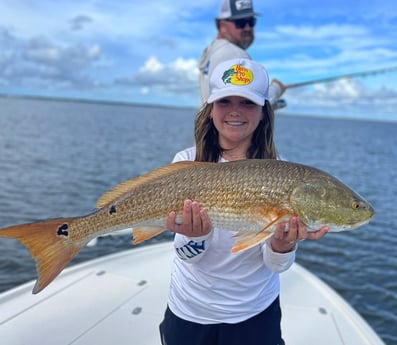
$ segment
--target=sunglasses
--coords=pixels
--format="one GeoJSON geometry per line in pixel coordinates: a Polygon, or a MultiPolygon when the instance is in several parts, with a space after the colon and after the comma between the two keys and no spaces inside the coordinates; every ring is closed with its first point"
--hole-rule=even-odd
{"type": "Polygon", "coordinates": [[[236,29],[243,29],[248,24],[251,28],[255,26],[256,24],[256,17],[249,17],[251,18],[233,19],[227,19],[225,20],[234,23],[236,29]]]}

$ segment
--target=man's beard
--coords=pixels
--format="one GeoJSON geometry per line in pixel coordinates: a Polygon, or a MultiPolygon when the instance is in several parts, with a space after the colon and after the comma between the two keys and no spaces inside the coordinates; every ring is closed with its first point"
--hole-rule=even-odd
{"type": "Polygon", "coordinates": [[[247,49],[252,43],[254,40],[254,34],[251,32],[244,32],[241,34],[241,38],[239,41],[237,45],[241,48],[243,49],[247,49]]]}

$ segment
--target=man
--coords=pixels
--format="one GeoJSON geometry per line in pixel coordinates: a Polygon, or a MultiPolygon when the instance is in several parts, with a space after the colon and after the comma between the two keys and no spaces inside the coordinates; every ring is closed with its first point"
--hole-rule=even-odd
{"type": "MultiPolygon", "coordinates": [[[[253,6],[251,0],[222,0],[222,2],[218,16],[215,20],[218,31],[217,37],[205,48],[199,61],[199,78],[201,103],[203,103],[207,100],[209,91],[209,77],[217,64],[226,60],[237,58],[241,58],[252,59],[246,51],[254,40],[254,28],[258,14],[254,12],[253,6]]],[[[277,79],[273,79],[270,85],[269,91],[270,101],[274,108],[277,108],[277,101],[287,87],[277,79]]]]}

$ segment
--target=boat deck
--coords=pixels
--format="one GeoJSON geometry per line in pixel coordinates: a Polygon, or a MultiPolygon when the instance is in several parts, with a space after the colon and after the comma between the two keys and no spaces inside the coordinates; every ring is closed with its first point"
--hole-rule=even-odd
{"type": "MultiPolygon", "coordinates": [[[[30,294],[35,282],[30,282],[14,289],[0,294],[0,339],[7,339],[7,345],[54,344],[98,345],[113,344],[156,345],[160,344],[158,326],[162,319],[166,305],[171,264],[173,259],[172,244],[168,242],[129,250],[116,254],[107,256],[68,268],[45,289],[37,295],[30,294]]],[[[338,295],[324,283],[298,264],[294,264],[289,270],[281,275],[281,301],[283,316],[282,325],[283,337],[287,344],[299,345],[315,344],[328,345],[385,345],[382,341],[363,319],[338,295]]]]}

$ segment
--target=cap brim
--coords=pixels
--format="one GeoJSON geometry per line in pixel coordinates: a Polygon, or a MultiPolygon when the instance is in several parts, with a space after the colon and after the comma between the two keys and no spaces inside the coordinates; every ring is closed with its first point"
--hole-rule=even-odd
{"type": "Polygon", "coordinates": [[[243,97],[250,100],[256,104],[262,106],[264,106],[265,102],[265,98],[252,92],[248,92],[245,90],[236,90],[228,88],[224,88],[226,89],[222,89],[214,91],[212,93],[208,98],[207,103],[212,103],[220,99],[231,96],[236,96],[243,97]]]}

